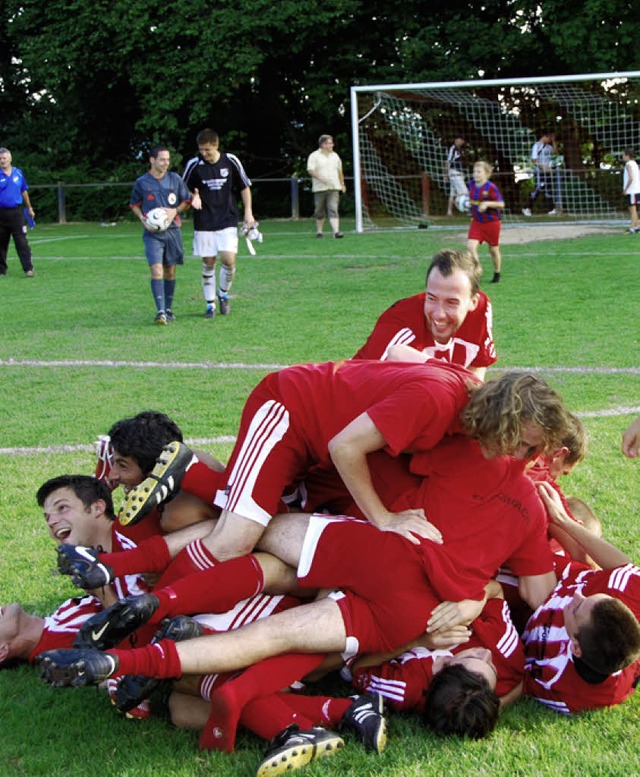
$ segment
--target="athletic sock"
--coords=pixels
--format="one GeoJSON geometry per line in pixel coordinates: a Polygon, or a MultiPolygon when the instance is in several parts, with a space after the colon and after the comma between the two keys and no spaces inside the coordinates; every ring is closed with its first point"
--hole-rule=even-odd
{"type": "Polygon", "coordinates": [[[172,309],[174,295],[175,293],[176,279],[169,280],[165,279],[163,283],[164,289],[165,309],[172,309]]]}
{"type": "Polygon", "coordinates": [[[170,553],[164,537],[160,535],[156,535],[140,542],[137,547],[124,551],[112,553],[99,553],[99,560],[113,569],[114,577],[122,577],[126,575],[141,573],[161,572],[165,570],[171,561],[170,553]]]}
{"type": "Polygon", "coordinates": [[[182,674],[179,656],[176,645],[172,640],[164,639],[159,642],[140,648],[129,650],[123,650],[117,649],[106,651],[109,655],[115,656],[119,662],[118,669],[113,673],[113,677],[142,674],[148,677],[154,677],[158,679],[179,678],[182,674]]]}
{"type": "Polygon", "coordinates": [[[184,475],[180,484],[180,489],[198,497],[207,504],[213,504],[217,491],[224,483],[219,482],[222,474],[214,471],[204,463],[198,460],[190,464],[184,475]]]}
{"type": "Polygon", "coordinates": [[[176,556],[166,568],[156,585],[156,588],[162,588],[172,584],[176,580],[206,569],[211,568],[217,564],[217,560],[206,547],[200,538],[190,543],[181,551],[176,556]]]}
{"type": "Polygon", "coordinates": [[[160,605],[148,622],[158,623],[165,617],[181,614],[220,613],[227,612],[240,601],[254,596],[264,588],[264,576],[258,560],[253,554],[229,560],[212,567],[175,580],[172,584],[161,589],[156,587],[152,593],[160,600],[160,605]]]}
{"type": "Polygon", "coordinates": [[[162,279],[155,279],[151,278],[151,289],[158,312],[164,311],[165,308],[164,303],[164,283],[162,279]]]}
{"type": "Polygon", "coordinates": [[[204,298],[207,304],[215,304],[216,294],[215,267],[211,267],[204,263],[202,265],[202,285],[204,298]]]}
{"type": "Polygon", "coordinates": [[[219,284],[219,294],[222,296],[228,293],[231,288],[236,270],[235,266],[231,268],[223,264],[220,269],[219,284]]]}
{"type": "Polygon", "coordinates": [[[279,693],[250,701],[243,710],[240,719],[242,726],[266,740],[270,740],[288,726],[294,723],[298,725],[301,730],[308,730],[318,723],[306,717],[290,706],[288,697],[292,697],[292,701],[299,697],[295,694],[279,693]]]}
{"type": "MultiPolygon", "coordinates": [[[[245,706],[252,700],[269,695],[289,685],[317,667],[325,658],[325,654],[289,654],[266,659],[248,668],[237,677],[226,683],[212,694],[210,716],[200,738],[200,747],[208,749],[215,749],[231,752],[234,747],[237,727],[245,706]]],[[[277,726],[276,734],[290,723],[290,718],[287,724],[277,726]]]]}
{"type": "Polygon", "coordinates": [[[328,727],[335,727],[341,722],[347,710],[351,705],[353,700],[349,698],[338,698],[318,696],[307,696],[299,694],[285,694],[285,703],[302,716],[312,721],[313,725],[318,725],[328,727]]]}

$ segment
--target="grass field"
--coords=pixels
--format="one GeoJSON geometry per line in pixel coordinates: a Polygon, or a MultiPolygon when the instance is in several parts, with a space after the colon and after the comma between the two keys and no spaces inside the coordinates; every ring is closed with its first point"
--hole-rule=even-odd
{"type": "MultiPolygon", "coordinates": [[[[259,379],[275,366],[348,357],[361,345],[380,312],[397,299],[421,290],[428,257],[441,246],[463,246],[465,222],[460,219],[460,230],[421,230],[345,236],[343,241],[314,240],[312,223],[264,222],[265,240],[254,259],[241,247],[230,317],[204,320],[199,261],[189,257],[179,270],[174,325],[156,328],[139,226],[40,225],[30,235],[37,277],[25,279],[13,252],[8,276],[0,279],[0,371],[3,399],[0,411],[0,604],[17,600],[43,615],[76,591],[67,580],[53,575],[54,553],[33,493],[46,478],[69,471],[92,472],[91,442],[119,418],[151,407],[166,412],[179,423],[188,439],[226,459],[245,398],[259,379]]],[[[640,321],[640,243],[621,232],[614,234],[504,246],[503,282],[485,288],[493,299],[499,368],[532,368],[548,379],[583,418],[591,435],[591,450],[585,462],[565,482],[565,491],[585,499],[601,518],[606,535],[639,561],[640,466],[619,453],[620,434],[640,409],[640,321]]],[[[129,721],[115,714],[104,694],[92,689],[54,690],[43,686],[28,666],[0,673],[1,712],[0,773],[8,775],[250,775],[254,770],[264,745],[249,734],[241,734],[237,752],[230,756],[198,751],[196,735],[174,730],[165,720],[129,721]]],[[[640,755],[637,744],[640,701],[635,697],[621,707],[566,720],[524,699],[506,712],[496,732],[485,742],[440,741],[423,732],[412,718],[391,718],[389,747],[381,757],[370,757],[352,741],[338,758],[315,763],[304,774],[312,775],[640,775],[640,755]]],[[[487,255],[482,255],[486,279],[492,277],[487,255]]],[[[190,248],[190,224],[186,224],[185,245],[190,248]]]]}

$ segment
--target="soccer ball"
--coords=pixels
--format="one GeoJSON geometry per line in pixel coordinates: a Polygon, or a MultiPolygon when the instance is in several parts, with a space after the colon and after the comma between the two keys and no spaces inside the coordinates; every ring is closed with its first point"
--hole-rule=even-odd
{"type": "Polygon", "coordinates": [[[470,209],[470,199],[468,195],[460,195],[456,197],[455,203],[458,210],[462,212],[468,212],[470,209]]]}
{"type": "Polygon", "coordinates": [[[156,208],[146,213],[146,227],[149,231],[158,232],[167,230],[171,223],[169,216],[164,208],[156,208]]]}

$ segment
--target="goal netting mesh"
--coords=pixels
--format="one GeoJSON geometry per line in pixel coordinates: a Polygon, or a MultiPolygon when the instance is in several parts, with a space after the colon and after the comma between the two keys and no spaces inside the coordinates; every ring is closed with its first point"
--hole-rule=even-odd
{"type": "MultiPolygon", "coordinates": [[[[535,185],[531,149],[543,131],[555,132],[557,151],[553,158],[552,192],[557,212],[567,218],[586,221],[621,219],[627,210],[622,194],[622,150],[630,146],[640,152],[640,72],[542,79],[355,87],[351,89],[357,228],[409,226],[446,214],[450,187],[446,174],[447,153],[457,133],[465,137],[468,179],[474,161],[485,160],[495,166],[492,178],[502,191],[506,204],[506,220],[523,219],[522,212],[535,185]]],[[[546,213],[544,197],[538,197],[533,216],[546,213]]]]}

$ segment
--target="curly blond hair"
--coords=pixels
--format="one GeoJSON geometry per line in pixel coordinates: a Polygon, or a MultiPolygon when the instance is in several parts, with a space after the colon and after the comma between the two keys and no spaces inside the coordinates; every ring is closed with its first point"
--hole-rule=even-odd
{"type": "Polygon", "coordinates": [[[507,372],[500,377],[473,388],[470,401],[462,411],[460,418],[464,431],[475,439],[495,456],[512,454],[522,445],[523,425],[529,423],[538,427],[542,434],[542,453],[549,452],[558,447],[568,429],[568,413],[559,394],[543,380],[532,374],[517,372],[507,372]]]}

